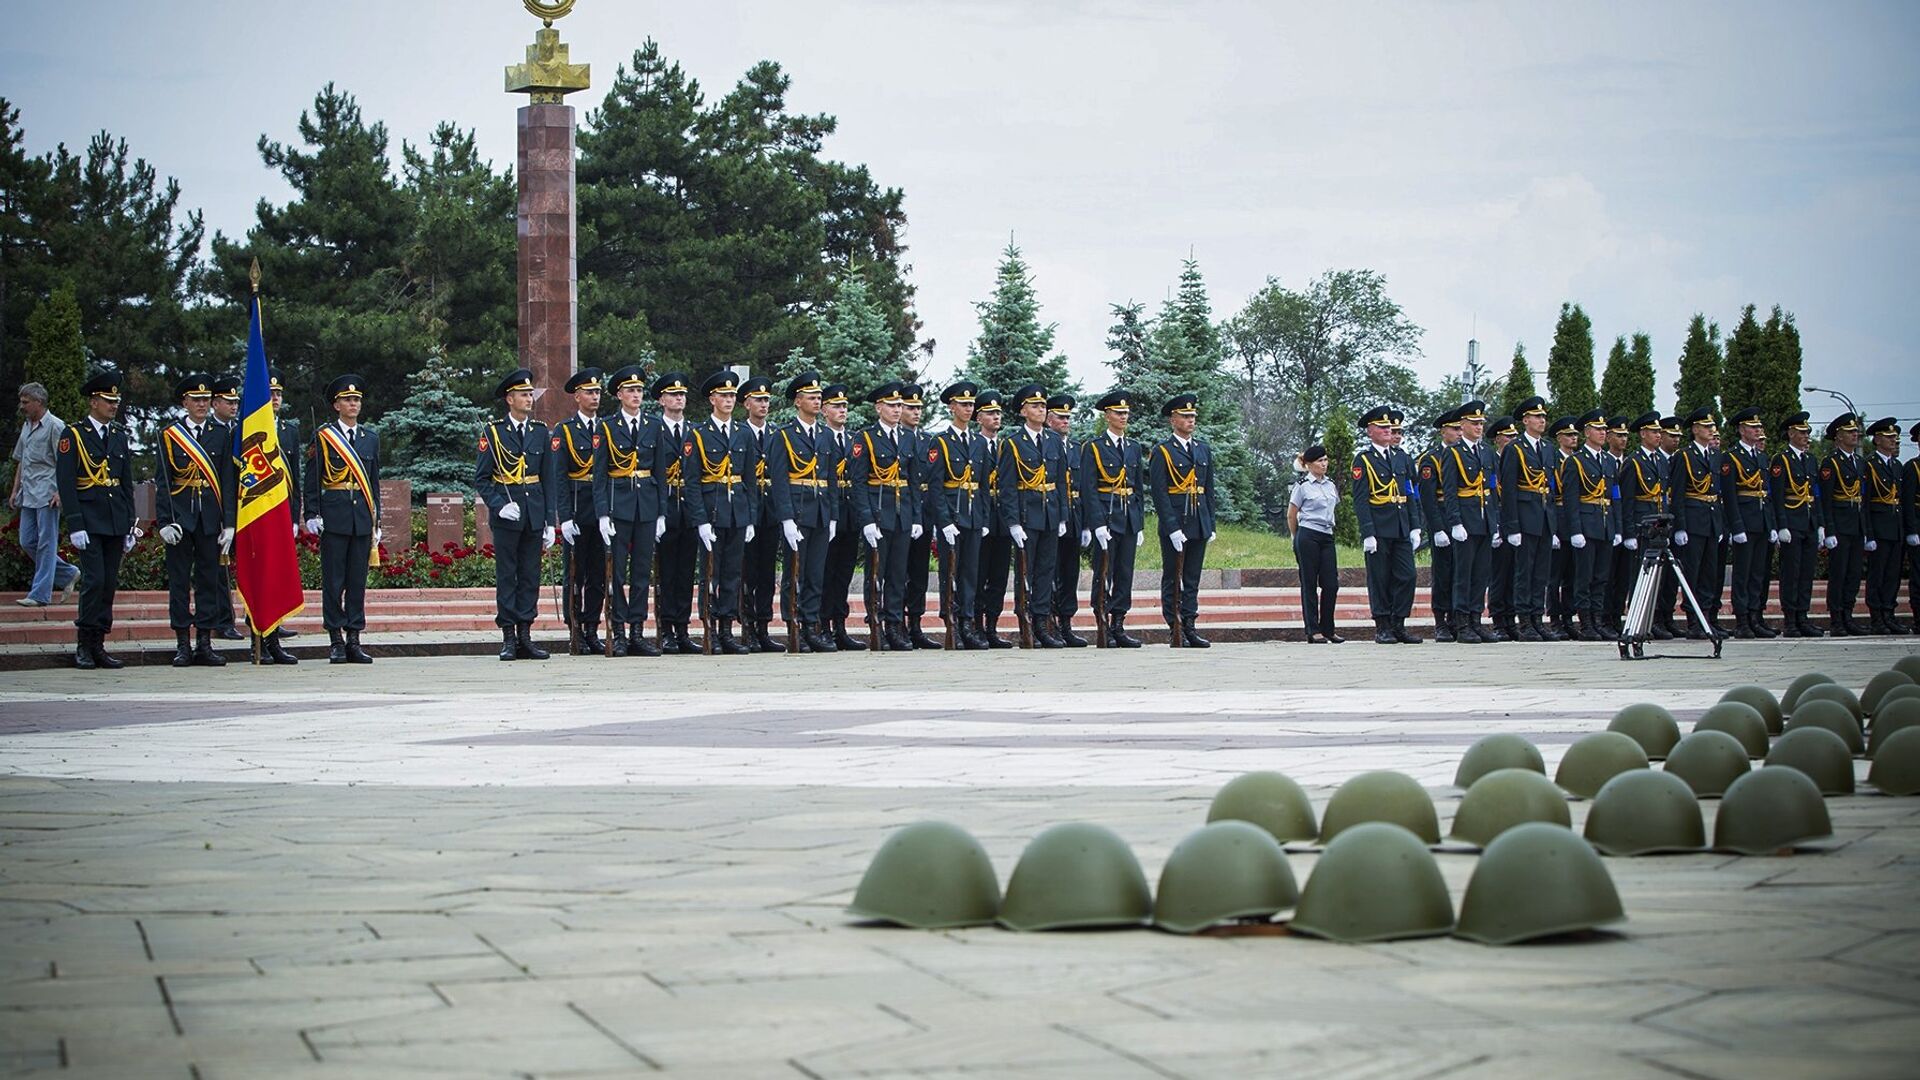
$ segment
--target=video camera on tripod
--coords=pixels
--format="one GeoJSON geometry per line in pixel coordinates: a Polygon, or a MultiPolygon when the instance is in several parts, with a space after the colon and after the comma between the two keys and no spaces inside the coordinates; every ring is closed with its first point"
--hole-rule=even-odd
{"type": "MultiPolygon", "coordinates": [[[[1691,586],[1677,564],[1672,547],[1675,519],[1671,513],[1656,513],[1643,518],[1636,526],[1634,535],[1639,544],[1641,561],[1618,643],[1620,658],[1635,660],[1646,658],[1645,643],[1651,639],[1651,627],[1657,613],[1655,609],[1659,588],[1665,574],[1673,574],[1689,612],[1700,625],[1707,625],[1708,621],[1691,586]]],[[[1712,659],[1721,657],[1721,639],[1715,635],[1711,640],[1712,659]]]]}
{"type": "Polygon", "coordinates": [[[1634,535],[1638,540],[1643,560],[1652,552],[1670,548],[1676,518],[1670,513],[1655,513],[1642,518],[1637,524],[1634,535]]]}

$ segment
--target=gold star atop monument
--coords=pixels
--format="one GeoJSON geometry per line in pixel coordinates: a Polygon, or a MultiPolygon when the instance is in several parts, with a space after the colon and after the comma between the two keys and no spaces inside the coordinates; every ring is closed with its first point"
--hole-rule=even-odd
{"type": "Polygon", "coordinates": [[[543,20],[543,28],[536,32],[534,43],[526,48],[526,62],[505,68],[505,88],[508,93],[527,93],[531,103],[561,103],[567,93],[589,88],[590,82],[590,65],[570,63],[569,47],[560,41],[558,31],[553,28],[553,20],[568,15],[576,0],[522,0],[528,11],[543,20]]]}

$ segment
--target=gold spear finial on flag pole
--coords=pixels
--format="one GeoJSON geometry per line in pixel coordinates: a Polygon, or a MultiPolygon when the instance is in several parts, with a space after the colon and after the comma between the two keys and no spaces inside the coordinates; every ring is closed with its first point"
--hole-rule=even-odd
{"type": "Polygon", "coordinates": [[[259,285],[261,278],[261,271],[258,259],[254,257],[251,262],[249,273],[249,279],[253,293],[257,294],[259,285]]]}

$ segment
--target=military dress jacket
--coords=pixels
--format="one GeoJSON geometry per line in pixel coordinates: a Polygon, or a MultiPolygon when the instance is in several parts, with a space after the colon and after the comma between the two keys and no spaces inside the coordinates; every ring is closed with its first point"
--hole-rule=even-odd
{"type": "Polygon", "coordinates": [[[1116,443],[1107,433],[1083,443],[1076,475],[1083,526],[1090,531],[1105,526],[1115,533],[1137,533],[1143,530],[1146,480],[1141,447],[1137,440],[1125,436],[1116,443]]]}
{"type": "Polygon", "coordinates": [[[1498,480],[1501,501],[1498,518],[1506,534],[1544,537],[1552,534],[1555,522],[1548,506],[1553,495],[1550,456],[1555,450],[1551,443],[1543,439],[1536,449],[1524,434],[1513,440],[1500,456],[1498,480]]]}
{"type": "Polygon", "coordinates": [[[197,439],[183,418],[163,427],[156,449],[155,519],[158,526],[178,525],[187,532],[214,535],[235,524],[237,479],[233,456],[232,429],[213,419],[204,424],[197,439]]]}
{"type": "Polygon", "coordinates": [[[1008,528],[1018,524],[1030,535],[1052,535],[1067,518],[1069,503],[1066,489],[1067,473],[1065,442],[1055,433],[1044,428],[1036,435],[1023,424],[1001,439],[996,466],[996,499],[1002,523],[1008,528]]]}
{"type": "Polygon", "coordinates": [[[1835,450],[1821,464],[1816,494],[1823,506],[1823,522],[1829,534],[1844,537],[1863,537],[1865,533],[1865,513],[1863,495],[1865,466],[1859,454],[1848,454],[1835,450]]]}
{"type": "Polygon", "coordinates": [[[1711,543],[1727,531],[1719,483],[1719,452],[1690,441],[1678,451],[1670,462],[1667,483],[1676,529],[1688,532],[1690,536],[1711,543]]]}
{"type": "Polygon", "coordinates": [[[926,453],[930,471],[930,504],[935,512],[934,525],[943,529],[951,524],[963,530],[984,528],[991,524],[994,492],[990,489],[988,479],[992,471],[992,448],[987,438],[978,432],[948,429],[932,440],[926,453]]]}
{"type": "Polygon", "coordinates": [[[377,525],[381,499],[379,481],[381,464],[378,434],[366,424],[357,424],[350,430],[336,420],[319,426],[309,443],[304,478],[303,509],[309,519],[320,518],[324,533],[351,536],[371,536],[377,525]]]}
{"type": "Polygon", "coordinates": [[[1612,536],[1621,532],[1615,485],[1615,463],[1611,455],[1584,447],[1566,456],[1560,466],[1560,536],[1580,535],[1591,541],[1610,542],[1612,536]]]}
{"type": "Polygon", "coordinates": [[[104,437],[95,429],[92,417],[84,417],[67,425],[56,445],[56,474],[63,530],[68,533],[83,531],[104,536],[122,536],[130,533],[135,523],[132,489],[131,439],[128,430],[118,422],[107,424],[104,437]]]}
{"type": "Polygon", "coordinates": [[[600,514],[617,521],[648,525],[663,516],[667,501],[665,460],[677,465],[676,448],[660,417],[643,413],[630,424],[623,410],[600,420],[600,435],[594,463],[594,485],[593,504],[600,514]]]}
{"type": "Polygon", "coordinates": [[[764,462],[769,479],[769,517],[774,522],[794,521],[799,527],[825,529],[837,516],[839,496],[833,469],[833,441],[825,424],[817,423],[810,430],[795,419],[773,432],[764,462]]]}
{"type": "Polygon", "coordinates": [[[1389,448],[1370,447],[1357,452],[1352,463],[1352,499],[1362,537],[1393,540],[1410,539],[1410,533],[1420,527],[1421,516],[1417,501],[1413,494],[1413,478],[1408,457],[1389,448]]]}
{"type": "Polygon", "coordinates": [[[1788,446],[1773,455],[1770,468],[1769,496],[1775,528],[1790,530],[1796,543],[1803,537],[1810,542],[1815,538],[1817,529],[1824,525],[1824,511],[1817,493],[1817,464],[1812,454],[1788,446]]]}
{"type": "Polygon", "coordinates": [[[737,420],[731,421],[725,434],[711,417],[691,428],[681,447],[681,470],[686,486],[686,514],[691,525],[711,524],[716,528],[744,528],[757,523],[759,516],[759,491],[755,481],[758,458],[757,439],[747,423],[737,420]]]}
{"type": "Polygon", "coordinates": [[[1749,540],[1765,540],[1768,533],[1775,528],[1772,504],[1768,489],[1768,464],[1763,452],[1736,441],[1732,447],[1720,452],[1721,494],[1727,532],[1748,534],[1749,540]]]}

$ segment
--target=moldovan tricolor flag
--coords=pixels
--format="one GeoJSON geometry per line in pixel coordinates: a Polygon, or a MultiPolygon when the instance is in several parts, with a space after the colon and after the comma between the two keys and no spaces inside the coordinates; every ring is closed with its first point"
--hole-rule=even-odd
{"type": "Polygon", "coordinates": [[[289,476],[278,440],[267,359],[262,335],[260,299],[252,296],[247,365],[242,387],[241,420],[234,447],[238,481],[237,522],[233,551],[236,582],[254,633],[265,635],[279,628],[285,620],[303,609],[303,592],[295,548],[289,476]]]}

